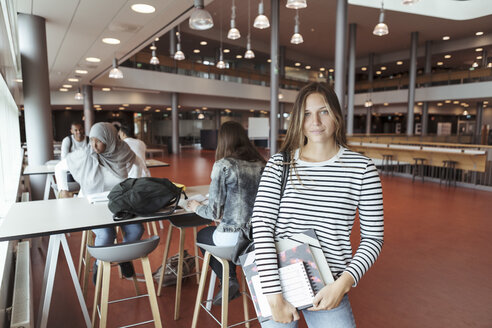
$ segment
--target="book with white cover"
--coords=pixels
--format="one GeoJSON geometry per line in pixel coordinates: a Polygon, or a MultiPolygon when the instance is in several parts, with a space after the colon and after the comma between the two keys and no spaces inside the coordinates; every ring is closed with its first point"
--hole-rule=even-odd
{"type": "Polygon", "coordinates": [[[103,202],[107,202],[109,201],[108,196],[110,192],[111,191],[108,191],[104,192],[89,194],[85,196],[91,204],[96,203],[103,202]]]}

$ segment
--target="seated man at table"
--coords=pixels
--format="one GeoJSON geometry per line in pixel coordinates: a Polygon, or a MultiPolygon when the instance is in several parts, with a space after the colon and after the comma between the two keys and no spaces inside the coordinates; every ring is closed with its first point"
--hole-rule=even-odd
{"type": "Polygon", "coordinates": [[[63,139],[61,146],[61,159],[64,159],[67,155],[67,154],[76,150],[85,148],[89,147],[89,138],[85,136],[84,128],[82,123],[76,121],[72,122],[70,130],[71,134],[63,139]]]}
{"type": "Polygon", "coordinates": [[[139,157],[145,162],[146,150],[146,144],[142,141],[133,137],[133,134],[129,126],[127,125],[122,124],[119,129],[118,136],[119,134],[120,139],[127,143],[131,150],[139,157]]]}
{"type": "MultiPolygon", "coordinates": [[[[67,155],[67,157],[58,163],[55,168],[55,172],[61,198],[69,196],[67,189],[66,176],[66,171],[70,170],[74,178],[82,187],[79,196],[109,191],[116,185],[127,178],[135,178],[146,176],[147,169],[142,161],[129,147],[125,142],[119,140],[115,127],[109,123],[97,123],[90,130],[90,143],[91,147],[78,150],[67,155]]],[[[95,246],[111,245],[116,237],[115,227],[92,229],[96,236],[94,243],[95,246]]],[[[142,224],[138,223],[121,225],[124,234],[123,238],[124,242],[139,240],[144,232],[142,224]]],[[[123,276],[131,278],[134,274],[133,265],[129,262],[120,263],[123,276]]],[[[97,261],[93,269],[93,281],[95,282],[97,271],[97,261]]]]}

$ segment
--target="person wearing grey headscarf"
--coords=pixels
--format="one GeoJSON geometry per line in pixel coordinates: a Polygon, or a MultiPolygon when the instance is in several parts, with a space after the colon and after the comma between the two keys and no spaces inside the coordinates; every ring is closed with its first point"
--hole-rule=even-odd
{"type": "MultiPolygon", "coordinates": [[[[97,123],[91,129],[89,134],[91,147],[79,150],[68,154],[65,159],[56,165],[55,173],[61,197],[68,197],[68,186],[65,172],[70,171],[75,180],[80,184],[81,188],[79,195],[85,195],[109,191],[118,183],[129,177],[135,178],[150,175],[143,161],[131,150],[127,144],[119,139],[115,127],[109,123],[97,123]]],[[[97,235],[94,242],[95,246],[109,245],[113,243],[116,236],[115,228],[97,228],[92,231],[97,235]]],[[[124,241],[133,241],[141,239],[144,229],[140,223],[122,225],[121,227],[124,232],[124,241]]],[[[130,277],[134,275],[133,267],[130,262],[121,263],[123,276],[130,277]]],[[[93,278],[97,270],[97,264],[94,264],[93,278]]]]}

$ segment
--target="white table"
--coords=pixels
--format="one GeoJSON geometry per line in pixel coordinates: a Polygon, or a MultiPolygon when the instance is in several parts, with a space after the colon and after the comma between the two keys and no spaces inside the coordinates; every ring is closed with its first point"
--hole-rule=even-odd
{"type": "MultiPolygon", "coordinates": [[[[59,160],[51,160],[43,165],[27,165],[24,170],[23,175],[33,175],[46,174],[46,180],[43,199],[45,200],[49,199],[49,195],[50,191],[51,183],[54,182],[53,178],[55,171],[55,167],[59,160]]],[[[146,164],[147,168],[162,167],[168,167],[171,165],[168,163],[153,159],[146,159],[146,164]]]]}
{"type": "Polygon", "coordinates": [[[154,154],[159,153],[160,153],[162,158],[164,155],[164,151],[163,149],[155,148],[147,148],[146,151],[147,156],[151,158],[153,158],[154,154]]]}
{"type": "MultiPolygon", "coordinates": [[[[124,221],[114,222],[112,218],[112,214],[108,209],[106,203],[90,204],[86,198],[67,198],[65,199],[57,199],[17,203],[13,204],[9,211],[0,224],[0,241],[13,240],[49,235],[50,237],[45,268],[44,272],[40,303],[36,327],[45,328],[47,324],[59,251],[61,246],[65,255],[76,293],[83,315],[86,326],[91,327],[90,317],[84,299],[68,244],[64,233],[119,225],[132,222],[142,222],[159,220],[167,218],[159,215],[152,217],[139,217],[124,221]]],[[[208,193],[208,185],[202,186],[189,187],[185,190],[188,196],[208,193]]],[[[172,216],[194,215],[181,209],[175,212],[172,216]]]]}

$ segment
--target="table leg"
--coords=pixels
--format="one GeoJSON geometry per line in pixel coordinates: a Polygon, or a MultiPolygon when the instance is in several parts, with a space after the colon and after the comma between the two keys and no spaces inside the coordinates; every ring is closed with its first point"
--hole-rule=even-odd
{"type": "Polygon", "coordinates": [[[44,273],[42,289],[41,293],[39,309],[37,323],[36,327],[41,328],[47,327],[47,323],[54,281],[56,270],[57,263],[60,244],[60,240],[57,234],[54,236],[50,236],[48,249],[44,273]]]}
{"type": "Polygon", "coordinates": [[[50,174],[46,174],[46,180],[44,194],[43,200],[47,200],[49,199],[50,189],[51,176],[50,174]]]}
{"type": "Polygon", "coordinates": [[[69,269],[74,285],[76,292],[87,327],[89,328],[92,326],[90,317],[87,308],[80,284],[70,251],[66,238],[65,234],[60,234],[61,243],[63,248],[69,269]]]}

